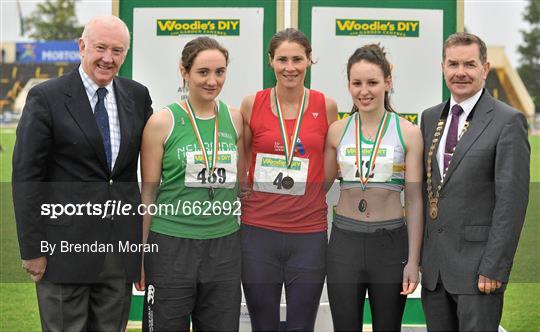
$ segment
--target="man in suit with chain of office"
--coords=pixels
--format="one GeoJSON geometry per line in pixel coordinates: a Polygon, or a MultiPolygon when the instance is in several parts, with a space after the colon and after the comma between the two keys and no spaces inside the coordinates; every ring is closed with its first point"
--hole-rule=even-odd
{"type": "Polygon", "coordinates": [[[96,216],[94,208],[82,209],[79,215],[66,214],[51,218],[43,209],[44,204],[56,204],[82,206],[88,203],[105,209],[108,202],[127,203],[137,206],[141,201],[137,178],[138,157],[143,128],[152,111],[148,89],[137,82],[116,76],[128,52],[130,40],[129,30],[121,20],[113,16],[93,18],[86,26],[79,41],[81,64],[79,68],[61,77],[49,80],[32,88],[29,92],[18,128],[13,160],[13,196],[22,264],[36,284],[42,327],[43,331],[124,331],[127,323],[133,282],[139,280],[141,268],[141,252],[120,252],[118,243],[142,243],[142,216],[134,214],[118,215],[103,212],[96,216]]]}
{"type": "Polygon", "coordinates": [[[451,99],[422,112],[421,127],[425,143],[426,205],[426,216],[422,263],[422,298],[428,331],[449,331],[456,330],[479,331],[497,331],[502,314],[503,296],[509,277],[528,203],[530,148],[527,135],[527,122],[522,113],[493,98],[484,88],[489,69],[486,44],[478,37],[468,33],[455,33],[444,42],[442,67],[446,84],[451,93],[451,99]]]}

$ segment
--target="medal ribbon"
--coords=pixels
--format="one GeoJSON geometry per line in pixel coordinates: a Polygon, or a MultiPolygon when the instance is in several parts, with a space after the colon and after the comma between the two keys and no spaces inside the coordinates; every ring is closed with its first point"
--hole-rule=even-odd
{"type": "Polygon", "coordinates": [[[213,144],[213,151],[211,151],[212,157],[212,161],[210,164],[208,156],[208,152],[205,147],[196,121],[195,114],[191,105],[188,98],[186,101],[186,109],[192,124],[193,129],[195,134],[200,148],[203,153],[203,157],[205,166],[209,171],[208,175],[213,175],[215,167],[217,161],[217,157],[219,148],[218,143],[218,130],[219,126],[218,121],[218,116],[219,110],[216,106],[215,123],[214,127],[213,144]]]}
{"type": "Polygon", "coordinates": [[[293,159],[294,153],[294,149],[298,136],[302,119],[304,112],[306,97],[306,90],[304,87],[301,103],[296,115],[294,131],[292,138],[289,141],[286,129],[286,124],[284,116],[282,112],[279,99],[277,95],[277,90],[278,89],[274,88],[274,94],[277,114],[279,119],[280,129],[284,143],[285,153],[287,168],[291,166],[293,159]]]}
{"type": "Polygon", "coordinates": [[[369,161],[369,166],[365,178],[362,169],[362,163],[361,165],[362,157],[361,122],[359,111],[356,114],[356,131],[355,135],[356,141],[356,161],[359,172],[360,181],[362,186],[362,190],[365,190],[366,186],[369,181],[369,178],[374,168],[375,163],[377,155],[383,135],[384,128],[386,127],[386,123],[388,119],[388,113],[386,109],[379,124],[373,148],[372,148],[369,161]]]}

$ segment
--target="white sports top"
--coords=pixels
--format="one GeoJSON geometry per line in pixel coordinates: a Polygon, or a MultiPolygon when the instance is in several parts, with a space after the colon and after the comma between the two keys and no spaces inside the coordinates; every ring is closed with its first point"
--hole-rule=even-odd
{"type": "MultiPolygon", "coordinates": [[[[396,191],[402,191],[405,183],[405,156],[406,148],[403,140],[399,122],[399,117],[397,113],[390,112],[388,121],[383,132],[383,137],[381,141],[376,159],[375,166],[366,187],[369,188],[381,188],[396,191]]],[[[358,169],[356,165],[356,144],[355,131],[356,129],[355,122],[359,112],[350,116],[337,149],[337,159],[339,167],[341,191],[352,188],[361,187],[358,169]]],[[[362,134],[362,166],[363,174],[367,174],[369,160],[374,142],[368,140],[362,134]]]]}

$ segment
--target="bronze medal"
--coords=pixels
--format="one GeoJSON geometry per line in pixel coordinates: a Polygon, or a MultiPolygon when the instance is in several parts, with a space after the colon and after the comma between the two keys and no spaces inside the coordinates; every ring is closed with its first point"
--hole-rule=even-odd
{"type": "Polygon", "coordinates": [[[358,208],[360,212],[365,212],[367,208],[367,201],[365,199],[361,199],[359,203],[358,208]]]}
{"type": "Polygon", "coordinates": [[[438,213],[437,199],[431,199],[429,205],[429,211],[431,219],[437,219],[438,213]]]}
{"type": "Polygon", "coordinates": [[[281,184],[283,188],[288,190],[292,188],[294,185],[294,179],[292,177],[288,176],[287,176],[283,178],[281,184]]]}

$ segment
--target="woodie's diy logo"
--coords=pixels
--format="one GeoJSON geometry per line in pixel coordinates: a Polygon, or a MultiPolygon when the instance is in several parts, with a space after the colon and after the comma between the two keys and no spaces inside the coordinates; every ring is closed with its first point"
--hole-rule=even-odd
{"type": "Polygon", "coordinates": [[[212,19],[208,20],[202,19],[157,19],[157,36],[164,36],[189,35],[195,34],[227,36],[239,36],[240,26],[240,19],[212,19]]]}
{"type": "Polygon", "coordinates": [[[398,113],[399,116],[404,118],[410,122],[416,125],[420,124],[419,123],[418,118],[418,114],[416,113],[398,113]]]}
{"type": "Polygon", "coordinates": [[[370,35],[382,35],[402,37],[419,37],[419,21],[387,20],[369,20],[347,19],[336,19],[336,23],[335,27],[337,36],[347,36],[370,35]]]}

